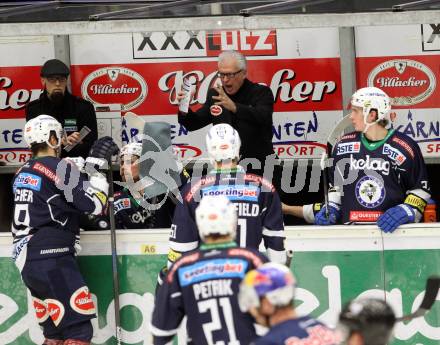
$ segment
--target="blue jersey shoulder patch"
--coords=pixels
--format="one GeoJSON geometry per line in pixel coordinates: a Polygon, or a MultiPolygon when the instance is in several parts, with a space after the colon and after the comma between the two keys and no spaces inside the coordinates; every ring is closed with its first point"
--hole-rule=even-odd
{"type": "Polygon", "coordinates": [[[229,200],[234,201],[257,201],[259,194],[260,190],[258,186],[247,185],[241,184],[243,185],[220,185],[210,186],[202,189],[202,196],[211,195],[222,195],[226,196],[229,200]]]}
{"type": "Polygon", "coordinates": [[[179,280],[182,287],[205,280],[221,278],[243,278],[246,272],[248,266],[248,262],[242,259],[213,259],[211,260],[205,260],[180,268],[178,272],[179,280]]]}
{"type": "Polygon", "coordinates": [[[17,188],[25,188],[34,190],[39,191],[41,190],[42,178],[39,176],[33,174],[22,172],[20,172],[15,179],[13,186],[13,187],[14,194],[17,188]]]}

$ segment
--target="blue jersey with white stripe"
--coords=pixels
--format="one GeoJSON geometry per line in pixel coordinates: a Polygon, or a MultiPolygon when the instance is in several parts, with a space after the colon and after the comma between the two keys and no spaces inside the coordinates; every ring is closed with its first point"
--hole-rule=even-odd
{"type": "Polygon", "coordinates": [[[318,321],[307,316],[306,316],[295,319],[292,319],[279,323],[272,327],[266,335],[253,342],[252,345],[336,345],[340,343],[340,340],[337,334],[334,330],[328,328],[318,321]]]}
{"type": "Polygon", "coordinates": [[[266,257],[255,250],[239,247],[233,242],[219,244],[202,245],[199,250],[184,255],[171,266],[163,283],[157,291],[151,325],[151,330],[154,337],[153,345],[163,345],[168,344],[176,334],[183,317],[187,315],[187,327],[189,344],[205,345],[218,343],[231,344],[249,344],[256,336],[253,319],[250,314],[241,312],[238,303],[238,293],[240,283],[247,272],[260,266],[267,261],[266,257]]]}
{"type": "Polygon", "coordinates": [[[402,203],[409,204],[416,211],[416,220],[420,219],[430,195],[427,172],[419,146],[413,140],[403,133],[391,129],[382,141],[374,142],[369,142],[362,133],[356,132],[350,133],[342,137],[333,150],[332,156],[334,160],[330,180],[333,185],[340,186],[342,219],[342,223],[363,222],[375,222],[381,214],[390,208],[402,203]]]}
{"type": "Polygon", "coordinates": [[[269,255],[272,260],[281,261],[276,259],[277,255],[282,258],[285,254],[284,247],[284,225],[280,199],[273,185],[262,177],[252,174],[246,174],[242,168],[238,167],[235,171],[214,171],[199,179],[194,179],[182,188],[183,203],[178,203],[175,210],[170,240],[170,253],[169,258],[171,262],[181,253],[196,249],[200,243],[200,239],[195,221],[195,211],[202,197],[206,195],[224,195],[235,205],[238,213],[238,223],[236,241],[240,246],[258,249],[262,239],[269,255]]]}
{"type": "Polygon", "coordinates": [[[74,252],[74,241],[79,238],[79,213],[92,213],[95,209],[95,204],[91,196],[87,194],[88,179],[86,175],[79,172],[75,165],[63,159],[48,156],[36,159],[31,159],[18,170],[13,180],[14,209],[13,211],[12,232],[15,244],[24,239],[21,246],[15,247],[14,257],[18,256],[25,243],[27,247],[27,258],[35,259],[64,255],[74,252]]]}

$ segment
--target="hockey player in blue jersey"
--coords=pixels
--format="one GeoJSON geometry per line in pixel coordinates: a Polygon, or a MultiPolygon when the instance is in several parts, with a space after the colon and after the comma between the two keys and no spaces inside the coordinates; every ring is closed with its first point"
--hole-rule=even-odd
{"type": "MultiPolygon", "coordinates": [[[[146,208],[140,205],[139,201],[142,196],[142,190],[137,191],[137,195],[133,195],[128,189],[125,188],[115,193],[115,218],[117,228],[130,229],[134,229],[151,228],[155,227],[155,218],[153,217],[154,211],[146,208]]],[[[121,161],[120,166],[120,173],[123,182],[131,183],[135,183],[139,181],[139,159],[142,153],[142,143],[133,142],[123,146],[120,152],[120,157],[121,161]]],[[[168,217],[168,222],[162,227],[169,227],[171,224],[172,213],[168,217]]]]}
{"type": "MultiPolygon", "coordinates": [[[[115,219],[117,228],[126,229],[130,229],[153,228],[153,213],[152,211],[141,206],[138,201],[142,196],[141,190],[138,191],[138,195],[132,195],[129,189],[124,188],[121,191],[115,192],[115,200],[114,204],[115,210],[115,219]]],[[[123,182],[134,183],[139,182],[139,161],[142,151],[142,143],[133,142],[123,146],[120,152],[120,174],[123,182]]],[[[168,227],[170,226],[171,220],[169,221],[168,227]]]]}
{"type": "Polygon", "coordinates": [[[206,137],[207,150],[214,168],[211,172],[199,179],[194,179],[182,188],[183,203],[178,203],[174,214],[170,240],[169,265],[183,253],[198,248],[200,240],[195,223],[195,210],[201,198],[207,195],[225,195],[233,202],[238,212],[238,226],[236,242],[242,247],[258,248],[263,239],[270,260],[284,263],[286,259],[286,254],[284,246],[284,226],[280,199],[273,185],[262,177],[252,174],[247,174],[242,167],[238,165],[240,146],[240,139],[237,131],[227,124],[218,124],[211,128],[206,137]]]}
{"type": "Polygon", "coordinates": [[[285,266],[278,263],[269,262],[254,270],[248,272],[240,286],[238,299],[241,311],[249,311],[258,323],[269,328],[269,332],[262,337],[255,340],[251,345],[303,345],[307,344],[320,345],[334,345],[339,344],[339,338],[336,332],[328,328],[318,321],[308,316],[298,317],[293,306],[293,302],[296,284],[295,279],[290,269],[285,266]]]}
{"type": "Polygon", "coordinates": [[[59,158],[62,130],[61,124],[49,115],[41,115],[25,123],[24,138],[34,156],[18,170],[13,180],[14,205],[12,226],[13,242],[13,259],[20,272],[24,283],[31,293],[38,322],[43,327],[44,345],[89,345],[93,334],[92,326],[90,320],[95,317],[95,308],[88,288],[80,272],[74,256],[79,248],[79,213],[100,214],[106,206],[109,186],[104,176],[95,169],[99,167],[105,167],[108,158],[118,150],[111,138],[107,137],[97,140],[93,145],[86,163],[91,176],[81,173],[73,163],[59,158]]]}
{"type": "Polygon", "coordinates": [[[426,205],[430,197],[430,192],[426,168],[419,146],[405,134],[386,127],[391,106],[389,97],[380,89],[373,87],[361,88],[353,94],[351,101],[352,110],[350,116],[355,132],[344,135],[334,148],[332,155],[333,160],[330,176],[331,187],[329,191],[329,204],[328,211],[319,204],[303,206],[303,214],[305,219],[319,225],[330,225],[340,222],[344,224],[357,223],[376,223],[385,232],[393,232],[399,225],[420,221],[426,205]]]}
{"type": "MultiPolygon", "coordinates": [[[[144,203],[139,202],[144,197],[142,190],[135,190],[135,188],[123,188],[122,190],[115,193],[115,218],[117,228],[130,229],[163,228],[170,228],[175,208],[175,203],[169,196],[165,194],[149,199],[144,203]]],[[[132,142],[123,146],[120,152],[120,174],[123,182],[137,184],[140,178],[139,171],[139,161],[142,155],[142,143],[132,142]]],[[[183,167],[180,176],[181,180],[187,181],[189,175],[183,167]]]]}
{"type": "Polygon", "coordinates": [[[240,283],[247,272],[256,268],[267,262],[267,258],[256,250],[248,248],[240,248],[234,241],[237,224],[237,212],[233,204],[224,196],[205,196],[201,201],[195,212],[197,226],[202,243],[199,249],[190,253],[186,253],[173,264],[167,274],[163,283],[157,290],[150,329],[153,336],[153,345],[161,345],[170,344],[184,316],[187,316],[188,343],[196,345],[224,344],[247,345],[256,337],[253,319],[249,314],[240,311],[237,298],[240,283]]]}

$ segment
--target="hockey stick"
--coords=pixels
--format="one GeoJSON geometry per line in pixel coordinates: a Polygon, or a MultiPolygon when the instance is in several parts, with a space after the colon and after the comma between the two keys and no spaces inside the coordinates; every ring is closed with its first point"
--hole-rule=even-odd
{"type": "Polygon", "coordinates": [[[143,129],[146,121],[136,114],[132,112],[127,112],[126,114],[125,112],[124,118],[127,124],[127,127],[133,128],[137,129],[138,133],[142,134],[143,133],[143,129]]]}
{"type": "Polygon", "coordinates": [[[331,132],[327,138],[327,152],[330,157],[332,155],[331,154],[333,147],[336,143],[342,136],[345,129],[349,127],[351,125],[351,121],[349,115],[346,115],[336,124],[332,132],[331,132]]]}
{"type": "Polygon", "coordinates": [[[115,317],[116,337],[117,345],[121,345],[121,333],[120,318],[119,287],[118,263],[117,256],[115,221],[114,206],[114,197],[113,178],[113,174],[111,160],[111,156],[108,161],[109,167],[107,171],[107,178],[109,185],[109,192],[108,201],[109,213],[110,227],[111,241],[112,263],[112,274],[113,284],[115,317]]]}
{"type": "Polygon", "coordinates": [[[286,262],[286,266],[290,269],[291,264],[293,257],[293,250],[286,250],[286,255],[287,257],[286,262]]]}
{"type": "Polygon", "coordinates": [[[418,309],[414,312],[410,314],[397,318],[396,317],[396,322],[409,321],[415,318],[420,317],[424,315],[430,310],[436,299],[440,286],[440,276],[430,276],[427,280],[426,284],[425,293],[424,297],[418,309]]]}
{"type": "Polygon", "coordinates": [[[165,122],[145,122],[142,134],[142,149],[141,158],[139,164],[139,175],[142,180],[151,181],[148,190],[144,189],[144,194],[150,198],[163,194],[173,198],[173,193],[181,184],[178,168],[175,158],[170,151],[172,147],[171,138],[171,128],[169,124],[165,122]]]}
{"type": "Polygon", "coordinates": [[[325,215],[327,219],[329,218],[328,201],[328,182],[326,166],[328,158],[326,152],[323,152],[321,157],[320,164],[322,175],[323,188],[324,196],[325,211],[325,215]]]}
{"type": "Polygon", "coordinates": [[[349,127],[352,124],[348,115],[347,115],[342,117],[342,118],[336,125],[332,131],[327,138],[326,147],[327,145],[326,151],[321,155],[320,165],[322,173],[323,188],[325,209],[326,216],[327,220],[329,216],[328,205],[328,174],[327,170],[328,160],[331,155],[332,150],[337,141],[341,138],[345,129],[349,127]]]}

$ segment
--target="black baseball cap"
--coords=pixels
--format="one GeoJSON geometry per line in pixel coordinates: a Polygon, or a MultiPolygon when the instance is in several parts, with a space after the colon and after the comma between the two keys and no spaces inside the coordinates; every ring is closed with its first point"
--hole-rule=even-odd
{"type": "Polygon", "coordinates": [[[43,77],[47,77],[57,75],[68,76],[70,73],[69,68],[61,61],[57,59],[52,59],[45,62],[41,69],[40,76],[43,77]]]}

